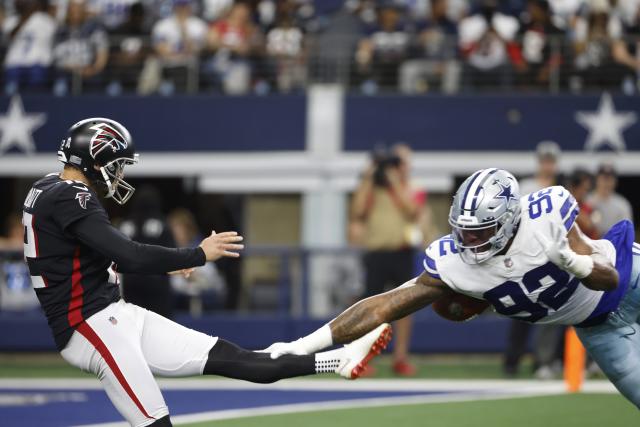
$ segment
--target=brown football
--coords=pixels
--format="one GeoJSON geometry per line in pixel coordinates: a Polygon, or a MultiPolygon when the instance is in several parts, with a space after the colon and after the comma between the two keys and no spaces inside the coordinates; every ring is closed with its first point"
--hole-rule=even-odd
{"type": "Polygon", "coordinates": [[[485,311],[490,305],[488,302],[461,294],[454,292],[440,298],[432,304],[433,310],[440,316],[448,320],[459,322],[469,320],[485,311]]]}

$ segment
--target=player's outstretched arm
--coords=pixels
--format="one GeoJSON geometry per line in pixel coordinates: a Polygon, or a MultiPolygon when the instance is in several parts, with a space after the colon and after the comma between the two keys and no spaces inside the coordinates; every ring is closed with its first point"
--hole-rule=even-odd
{"type": "Polygon", "coordinates": [[[607,291],[615,289],[618,285],[619,278],[618,273],[606,253],[611,252],[616,253],[610,242],[603,240],[593,241],[583,234],[578,225],[574,224],[567,234],[563,227],[557,224],[552,224],[551,240],[540,233],[535,234],[537,239],[543,247],[550,260],[560,268],[576,276],[589,289],[600,291],[607,291]]]}
{"type": "Polygon", "coordinates": [[[364,299],[350,307],[332,321],[310,334],[293,342],[285,343],[276,343],[262,351],[271,353],[272,359],[284,354],[310,354],[339,343],[348,343],[361,337],[381,324],[402,318],[432,303],[448,293],[452,292],[446,284],[424,273],[422,275],[393,290],[364,299]]]}
{"type": "Polygon", "coordinates": [[[242,237],[233,232],[214,234],[204,239],[200,246],[195,248],[168,248],[163,246],[143,244],[132,240],[111,224],[105,215],[89,215],[75,222],[69,226],[69,231],[82,242],[100,252],[117,264],[119,272],[128,273],[159,274],[181,270],[204,265],[206,261],[213,261],[223,256],[238,257],[237,251],[242,249],[241,241],[242,237]]]}
{"type": "Polygon", "coordinates": [[[345,343],[350,342],[362,336],[382,323],[387,323],[404,317],[427,306],[451,291],[449,287],[441,281],[434,278],[423,272],[419,277],[393,290],[364,299],[353,305],[329,323],[333,343],[345,343]]]}

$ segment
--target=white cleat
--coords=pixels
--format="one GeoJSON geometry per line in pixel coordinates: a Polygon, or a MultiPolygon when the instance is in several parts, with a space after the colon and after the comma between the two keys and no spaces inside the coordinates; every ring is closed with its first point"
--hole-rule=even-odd
{"type": "Polygon", "coordinates": [[[344,346],[344,353],[339,367],[336,372],[347,379],[357,379],[364,371],[369,361],[386,348],[392,337],[392,328],[388,323],[384,323],[360,338],[344,346]]]}

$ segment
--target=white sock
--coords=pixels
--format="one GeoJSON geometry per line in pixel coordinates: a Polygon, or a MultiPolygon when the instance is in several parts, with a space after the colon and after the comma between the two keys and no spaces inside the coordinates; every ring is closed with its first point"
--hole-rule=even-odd
{"type": "Polygon", "coordinates": [[[339,349],[333,350],[315,354],[315,365],[316,373],[335,373],[339,367],[341,363],[344,352],[344,347],[339,349]]]}

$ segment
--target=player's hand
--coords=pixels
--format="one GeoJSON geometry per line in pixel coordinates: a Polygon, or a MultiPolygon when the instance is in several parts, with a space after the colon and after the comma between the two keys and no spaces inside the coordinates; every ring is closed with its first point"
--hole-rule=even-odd
{"type": "Polygon", "coordinates": [[[244,245],[238,243],[243,240],[243,237],[238,235],[237,232],[233,231],[225,232],[217,234],[213,230],[211,235],[203,240],[199,246],[203,249],[207,261],[214,261],[222,257],[239,257],[240,255],[238,251],[244,249],[244,245]]]}
{"type": "Polygon", "coordinates": [[[259,350],[258,352],[265,353],[270,353],[271,359],[276,359],[283,355],[287,354],[300,355],[304,355],[308,354],[305,350],[300,344],[299,340],[291,342],[278,342],[271,345],[267,348],[263,350],[259,350]]]}
{"type": "Polygon", "coordinates": [[[563,226],[555,223],[550,223],[550,239],[546,236],[540,230],[536,230],[535,237],[541,245],[550,261],[563,270],[568,272],[579,278],[583,278],[589,275],[593,268],[593,261],[591,257],[587,255],[579,255],[571,249],[567,236],[567,233],[563,226]]]}

